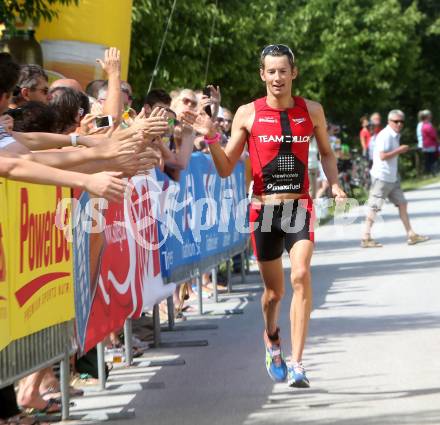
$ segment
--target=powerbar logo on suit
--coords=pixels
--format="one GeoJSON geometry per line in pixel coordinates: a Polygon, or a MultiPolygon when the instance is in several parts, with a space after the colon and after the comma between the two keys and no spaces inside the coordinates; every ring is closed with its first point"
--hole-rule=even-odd
{"type": "Polygon", "coordinates": [[[301,136],[281,135],[282,136],[275,135],[277,136],[272,135],[268,136],[269,135],[261,135],[257,137],[259,137],[260,143],[309,143],[311,138],[311,136],[301,136]]]}
{"type": "Polygon", "coordinates": [[[258,120],[259,123],[266,123],[277,124],[278,122],[278,120],[276,118],[272,117],[260,117],[258,120]]]}

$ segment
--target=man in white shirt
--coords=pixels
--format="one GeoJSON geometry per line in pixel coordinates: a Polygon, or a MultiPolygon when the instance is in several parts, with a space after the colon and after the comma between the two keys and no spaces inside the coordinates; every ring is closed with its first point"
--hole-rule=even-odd
{"type": "Polygon", "coordinates": [[[369,195],[368,204],[370,210],[366,219],[364,232],[361,243],[361,247],[366,248],[382,247],[382,245],[371,238],[371,229],[374,223],[376,215],[381,209],[383,203],[387,198],[398,207],[401,220],[407,233],[407,244],[412,245],[429,240],[428,237],[419,235],[414,232],[410,223],[407,211],[407,202],[400,185],[400,180],[398,174],[398,155],[405,153],[409,150],[409,145],[400,145],[400,134],[404,124],[405,114],[399,110],[391,110],[388,115],[388,125],[377,135],[373,158],[373,165],[370,172],[372,179],[372,184],[369,195]]]}

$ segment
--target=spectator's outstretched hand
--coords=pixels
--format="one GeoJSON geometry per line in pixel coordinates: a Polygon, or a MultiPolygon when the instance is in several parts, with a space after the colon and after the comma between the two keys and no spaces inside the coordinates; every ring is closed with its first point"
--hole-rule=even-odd
{"type": "Polygon", "coordinates": [[[129,127],[129,130],[142,131],[146,140],[151,142],[154,138],[159,137],[167,133],[169,129],[167,115],[167,111],[162,108],[154,108],[151,114],[147,119],[144,112],[142,116],[142,112],[135,118],[133,125],[129,127]]]}
{"type": "Polygon", "coordinates": [[[183,123],[190,126],[196,131],[201,134],[205,136],[216,132],[215,126],[213,122],[209,116],[205,112],[195,113],[191,111],[185,111],[182,118],[183,123]]]}
{"type": "Polygon", "coordinates": [[[118,157],[128,155],[132,155],[136,154],[142,150],[141,144],[143,143],[143,139],[141,134],[135,134],[131,137],[123,140],[122,141],[117,138],[109,137],[105,143],[101,143],[94,147],[95,151],[98,153],[98,157],[104,159],[114,159],[118,157]]]}
{"type": "Polygon", "coordinates": [[[121,71],[120,50],[114,47],[105,50],[104,60],[98,59],[96,60],[101,66],[108,76],[113,75],[118,75],[119,77],[121,71]]]}
{"type": "Polygon", "coordinates": [[[160,161],[161,155],[157,148],[147,146],[140,151],[135,154],[127,154],[116,157],[112,162],[114,168],[122,172],[123,172],[124,176],[130,177],[135,175],[146,171],[157,166],[160,161]]]}
{"type": "Polygon", "coordinates": [[[110,201],[122,201],[127,184],[127,183],[119,178],[122,174],[119,172],[103,172],[89,175],[87,180],[86,180],[84,189],[89,192],[89,193],[98,197],[103,197],[110,201]]]}
{"type": "Polygon", "coordinates": [[[81,120],[79,129],[76,131],[81,135],[98,135],[100,134],[110,136],[113,131],[114,131],[114,127],[110,127],[96,128],[92,125],[94,119],[100,115],[90,113],[85,115],[85,117],[81,120]]]}

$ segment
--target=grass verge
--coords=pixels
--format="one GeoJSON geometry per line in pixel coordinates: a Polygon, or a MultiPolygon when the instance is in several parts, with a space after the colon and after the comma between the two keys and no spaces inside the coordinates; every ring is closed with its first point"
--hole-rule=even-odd
{"type": "Polygon", "coordinates": [[[413,190],[418,189],[424,186],[437,183],[440,183],[440,179],[439,175],[434,177],[423,177],[419,179],[415,180],[406,180],[402,182],[402,189],[405,191],[413,190]]]}

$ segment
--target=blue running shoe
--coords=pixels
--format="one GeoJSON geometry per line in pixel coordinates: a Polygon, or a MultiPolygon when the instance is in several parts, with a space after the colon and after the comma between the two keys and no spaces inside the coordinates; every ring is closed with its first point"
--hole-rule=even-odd
{"type": "Polygon", "coordinates": [[[266,331],[264,331],[264,338],[266,353],[266,368],[268,373],[272,380],[276,382],[285,382],[287,378],[287,365],[285,361],[284,356],[281,349],[280,340],[276,342],[271,341],[268,337],[266,331]]]}
{"type": "Polygon", "coordinates": [[[288,365],[288,384],[290,387],[303,388],[309,388],[310,384],[308,379],[306,375],[306,372],[303,366],[302,362],[296,362],[288,365]]]}

